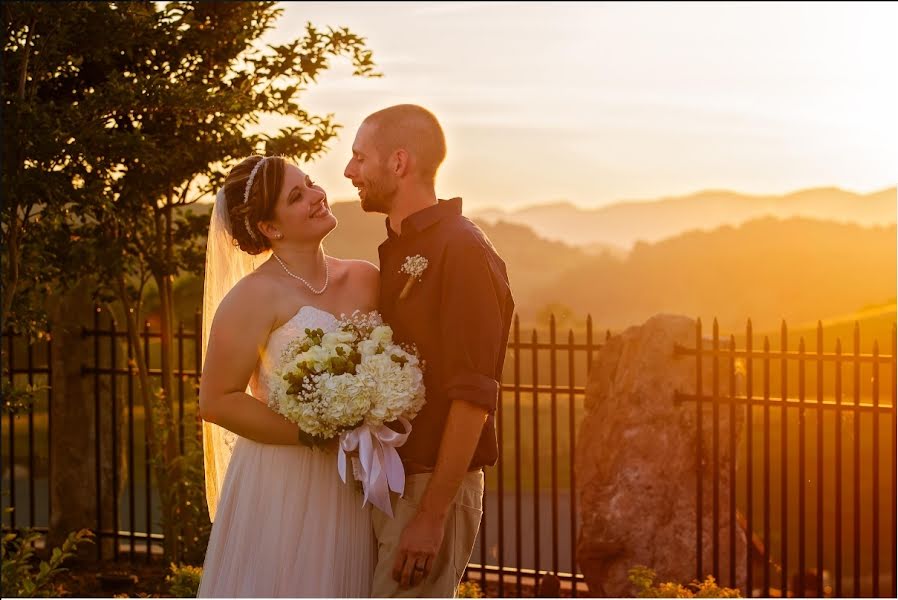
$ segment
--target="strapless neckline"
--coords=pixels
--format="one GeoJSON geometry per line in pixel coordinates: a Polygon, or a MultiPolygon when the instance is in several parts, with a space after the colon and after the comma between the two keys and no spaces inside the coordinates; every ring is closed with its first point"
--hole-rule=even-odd
{"type": "Polygon", "coordinates": [[[331,317],[335,320],[338,320],[335,314],[312,305],[304,305],[289,319],[281,325],[270,332],[272,336],[278,331],[283,328],[286,327],[301,316],[304,310],[309,309],[331,317]]]}

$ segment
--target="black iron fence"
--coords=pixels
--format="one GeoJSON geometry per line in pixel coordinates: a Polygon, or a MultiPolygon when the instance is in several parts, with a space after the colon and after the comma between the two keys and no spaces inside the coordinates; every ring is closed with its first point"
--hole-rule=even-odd
{"type": "MultiPolygon", "coordinates": [[[[482,588],[495,590],[498,596],[518,597],[535,589],[544,573],[551,572],[560,579],[566,591],[574,596],[588,592],[577,564],[577,520],[575,455],[576,433],[584,414],[586,384],[594,356],[603,345],[597,341],[591,316],[582,325],[559,333],[555,318],[551,316],[546,330],[531,329],[523,335],[518,317],[513,323],[503,375],[502,396],[495,415],[500,459],[495,468],[488,470],[482,523],[466,577],[479,581],[482,588]]],[[[611,335],[606,330],[602,342],[611,335]]]]}
{"type": "Polygon", "coordinates": [[[676,402],[694,402],[697,431],[702,431],[704,419],[712,419],[711,473],[719,473],[721,415],[726,411],[729,428],[735,427],[736,411],[744,411],[743,444],[737,453],[734,430],[726,432],[728,455],[740,458],[729,462],[728,491],[714,478],[711,490],[703,489],[702,473],[708,450],[699,434],[696,456],[696,577],[711,573],[717,580],[734,586],[737,564],[736,540],[737,516],[751,541],[745,560],[746,585],[743,595],[808,597],[896,597],[896,544],[898,486],[896,479],[896,328],[891,324],[891,352],[882,354],[876,339],[869,354],[861,351],[860,326],[854,325],[851,349],[843,349],[841,339],[827,340],[832,349],[825,347],[823,323],[816,324],[814,348],[809,348],[803,336],[790,347],[787,325],[782,323],[778,349],[773,349],[768,335],[756,341],[750,320],[740,344],[733,335],[722,341],[715,319],[710,340],[703,339],[700,319],[696,327],[694,348],[676,346],[675,354],[695,357],[695,394],[675,393],[676,402]],[[720,539],[720,493],[730,500],[727,539],[720,539]],[[712,532],[703,532],[702,507],[707,507],[706,494],[711,493],[712,532]],[[711,565],[703,563],[703,547],[711,536],[711,565]],[[727,552],[728,572],[721,572],[721,552],[727,552]],[[702,374],[710,362],[710,391],[702,374]]]}
{"type": "MultiPolygon", "coordinates": [[[[833,352],[823,352],[821,328],[815,353],[807,353],[802,339],[797,350],[787,350],[785,325],[779,351],[754,350],[750,326],[739,350],[734,336],[722,351],[716,325],[710,350],[703,347],[700,321],[694,348],[676,347],[675,353],[696,357],[696,395],[676,394],[675,402],[695,402],[697,418],[714,420],[713,458],[718,455],[716,423],[721,410],[747,410],[745,429],[733,475],[730,515],[739,516],[758,541],[746,567],[753,590],[769,596],[776,571],[780,574],[779,588],[802,595],[809,578],[821,596],[829,584],[834,594],[895,595],[895,333],[892,327],[892,354],[861,354],[859,332],[855,331],[853,353],[843,355],[839,342],[833,352]],[[731,376],[727,393],[720,391],[720,374],[741,371],[744,381],[744,393],[731,376]],[[807,431],[815,431],[816,462],[808,469],[805,451],[807,431]],[[703,391],[702,362],[710,357],[714,373],[710,394],[703,391]],[[829,490],[821,485],[797,486],[789,477],[804,481],[810,472],[818,481],[839,482],[829,490]],[[890,365],[892,386],[889,393],[879,368],[890,365]],[[817,382],[810,393],[803,380],[811,368],[817,382]],[[780,377],[780,397],[771,390],[771,373],[780,377]],[[832,447],[837,460],[828,463],[821,448],[832,447]],[[847,388],[842,377],[843,366],[853,369],[847,388]],[[785,580],[793,570],[799,573],[799,584],[785,580]],[[794,511],[795,502],[818,511],[794,511]],[[842,396],[849,387],[853,402],[844,402],[842,396]],[[817,532],[811,547],[805,543],[811,531],[817,532]],[[870,369],[869,380],[861,378],[862,367],[870,369]],[[847,441],[833,431],[852,435],[847,441]]],[[[585,387],[592,361],[610,332],[598,339],[591,319],[562,331],[552,316],[547,328],[523,330],[516,317],[511,334],[496,419],[500,461],[488,472],[482,525],[466,576],[501,596],[528,596],[547,571],[561,578],[565,594],[586,594],[586,586],[577,566],[577,522],[575,454],[576,432],[584,415],[585,387]]],[[[161,554],[160,500],[153,480],[144,416],[137,394],[137,371],[125,332],[98,308],[92,325],[81,332],[92,349],[82,360],[82,376],[90,380],[96,432],[105,424],[114,430],[95,437],[93,460],[98,469],[104,452],[120,458],[121,469],[112,470],[117,499],[110,514],[96,506],[97,537],[111,540],[116,558],[152,560],[161,554]],[[104,410],[120,415],[120,419],[101,420],[104,410]]],[[[28,344],[7,335],[5,375],[14,384],[37,386],[34,405],[2,419],[4,505],[17,509],[6,517],[4,528],[30,526],[46,532],[53,509],[48,490],[53,471],[49,449],[53,433],[49,407],[56,399],[48,385],[52,375],[52,339],[28,344]]],[[[200,431],[196,405],[199,377],[201,316],[197,313],[189,326],[180,323],[174,338],[175,414],[181,451],[200,431]]],[[[718,558],[724,550],[735,556],[735,537],[723,541],[713,532],[713,564],[703,564],[700,549],[697,553],[696,576],[711,573],[724,584],[736,581],[732,559],[728,573],[721,573],[718,558]]],[[[153,385],[160,383],[160,334],[147,323],[139,334],[153,385]]],[[[697,515],[697,547],[702,548],[701,515],[697,515]]],[[[94,493],[98,499],[106,492],[97,476],[94,493]]],[[[706,493],[699,477],[698,506],[706,493]]],[[[716,517],[718,485],[711,492],[716,517]]]]}

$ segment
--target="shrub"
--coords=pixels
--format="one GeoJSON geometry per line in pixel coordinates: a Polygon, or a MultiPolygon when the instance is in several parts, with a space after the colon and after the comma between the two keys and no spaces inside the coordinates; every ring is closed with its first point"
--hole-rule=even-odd
{"type": "Polygon", "coordinates": [[[457,589],[456,598],[482,598],[483,596],[480,586],[476,582],[468,581],[466,582],[461,582],[457,589]]]}
{"type": "MultiPolygon", "coordinates": [[[[30,529],[21,534],[14,532],[4,534],[2,542],[2,576],[4,596],[23,597],[48,597],[61,595],[54,585],[54,579],[61,573],[67,570],[61,566],[64,561],[74,555],[79,544],[86,542],[92,543],[93,533],[87,529],[70,533],[61,546],[53,549],[49,561],[41,561],[35,566],[34,544],[43,535],[30,529]]],[[[8,508],[4,512],[9,513],[14,509],[8,508]]]]}
{"type": "Polygon", "coordinates": [[[169,591],[174,597],[187,598],[196,598],[202,574],[202,567],[187,565],[178,566],[173,563],[170,566],[171,573],[166,577],[166,581],[169,585],[169,591]]]}
{"type": "Polygon", "coordinates": [[[675,582],[653,583],[656,576],[655,571],[647,567],[640,565],[629,570],[628,577],[630,581],[637,589],[637,597],[644,598],[737,598],[741,597],[738,590],[718,586],[713,576],[708,575],[703,582],[693,580],[687,587],[675,582]]]}

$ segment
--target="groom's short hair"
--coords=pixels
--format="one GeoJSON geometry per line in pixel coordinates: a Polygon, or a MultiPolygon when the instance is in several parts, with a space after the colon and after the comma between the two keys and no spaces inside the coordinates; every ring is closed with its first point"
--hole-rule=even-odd
{"type": "Polygon", "coordinates": [[[400,104],[377,111],[366,118],[364,122],[376,127],[375,143],[381,155],[386,156],[401,147],[413,155],[420,175],[430,181],[434,180],[438,169],[446,155],[446,145],[444,133],[437,118],[428,110],[420,106],[412,104],[400,104]]]}

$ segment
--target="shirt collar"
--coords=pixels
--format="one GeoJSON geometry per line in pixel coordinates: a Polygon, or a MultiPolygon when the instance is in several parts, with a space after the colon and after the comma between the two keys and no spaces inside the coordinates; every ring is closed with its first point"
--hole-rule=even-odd
{"type": "MultiPolygon", "coordinates": [[[[459,196],[446,200],[439,200],[436,204],[420,210],[406,217],[401,224],[402,237],[415,233],[419,233],[446,218],[462,215],[462,200],[459,196]]],[[[388,239],[396,239],[400,237],[391,228],[388,216],[385,223],[388,239]]]]}

